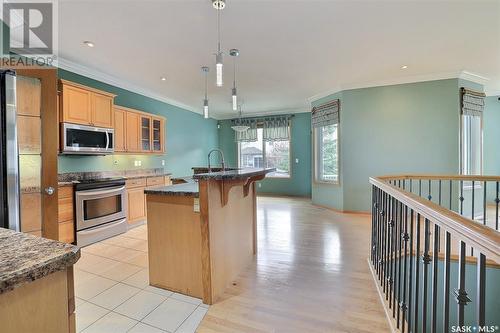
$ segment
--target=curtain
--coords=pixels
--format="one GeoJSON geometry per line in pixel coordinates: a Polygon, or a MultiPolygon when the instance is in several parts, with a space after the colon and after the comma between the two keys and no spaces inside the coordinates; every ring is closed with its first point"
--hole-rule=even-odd
{"type": "Polygon", "coordinates": [[[316,128],[340,123],[340,101],[341,100],[337,99],[330,102],[312,108],[311,117],[311,124],[313,128],[316,128]]]}
{"type": "Polygon", "coordinates": [[[286,141],[290,139],[290,129],[289,124],[290,116],[276,116],[278,117],[267,118],[263,119],[263,140],[267,142],[278,141],[286,141]]]}
{"type": "Polygon", "coordinates": [[[477,117],[481,117],[484,109],[484,102],[485,94],[483,93],[477,92],[463,88],[461,88],[461,111],[463,115],[465,115],[477,117]]]}
{"type": "Polygon", "coordinates": [[[236,142],[254,142],[258,140],[257,133],[257,120],[255,119],[233,119],[231,122],[231,126],[247,126],[250,128],[249,129],[243,132],[235,132],[235,138],[236,142]]]}

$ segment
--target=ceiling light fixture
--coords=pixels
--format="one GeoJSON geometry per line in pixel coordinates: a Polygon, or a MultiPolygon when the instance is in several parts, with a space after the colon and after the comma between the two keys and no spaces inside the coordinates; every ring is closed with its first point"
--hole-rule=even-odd
{"type": "Polygon", "coordinates": [[[83,44],[89,47],[93,48],[95,45],[93,42],[89,41],[84,41],[83,44]]]}
{"type": "Polygon", "coordinates": [[[216,84],[219,88],[223,86],[223,54],[221,50],[221,42],[220,15],[221,11],[225,8],[225,0],[212,0],[213,5],[217,12],[217,23],[218,45],[218,50],[216,54],[216,84]]]}
{"type": "Polygon", "coordinates": [[[230,54],[234,59],[234,70],[233,74],[234,74],[233,80],[232,97],[232,105],[233,111],[237,111],[238,109],[237,93],[236,82],[236,59],[239,55],[239,50],[237,49],[232,49],[230,50],[230,54]]]}
{"type": "Polygon", "coordinates": [[[212,0],[212,4],[214,8],[219,10],[224,9],[226,5],[225,0],[212,0]]]}
{"type": "Polygon", "coordinates": [[[406,65],[404,65],[400,68],[402,69],[406,69],[409,67],[406,65]]]}
{"type": "Polygon", "coordinates": [[[161,81],[166,81],[167,80],[166,77],[161,77],[161,81]]]}
{"type": "Polygon", "coordinates": [[[208,77],[209,67],[204,66],[204,67],[201,68],[205,76],[205,98],[203,104],[203,115],[205,119],[209,118],[209,112],[208,97],[207,93],[208,85],[208,77]]]}
{"type": "Polygon", "coordinates": [[[233,126],[231,127],[234,131],[239,132],[243,132],[247,131],[250,127],[242,122],[242,107],[243,106],[239,105],[239,117],[235,122],[233,126]]]}

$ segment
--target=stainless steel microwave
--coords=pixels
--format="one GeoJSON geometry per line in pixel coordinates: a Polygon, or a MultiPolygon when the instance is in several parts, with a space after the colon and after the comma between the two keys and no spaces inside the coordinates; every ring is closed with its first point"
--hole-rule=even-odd
{"type": "Polygon", "coordinates": [[[61,123],[62,153],[67,154],[92,155],[101,155],[112,154],[114,151],[114,129],[72,124],[68,123],[61,123]]]}

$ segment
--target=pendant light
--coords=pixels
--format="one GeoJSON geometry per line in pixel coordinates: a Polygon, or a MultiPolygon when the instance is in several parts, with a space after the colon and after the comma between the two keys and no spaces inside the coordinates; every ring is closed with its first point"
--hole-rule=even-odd
{"type": "Polygon", "coordinates": [[[242,107],[243,106],[239,105],[239,117],[235,122],[233,126],[231,127],[234,131],[239,132],[243,132],[247,131],[250,127],[247,125],[243,124],[242,117],[242,107]]]}
{"type": "Polygon", "coordinates": [[[234,59],[234,68],[233,75],[234,73],[233,79],[232,98],[232,105],[233,111],[237,111],[238,109],[238,100],[237,96],[236,79],[236,59],[239,55],[239,50],[237,49],[232,49],[230,50],[230,54],[234,59]]]}
{"type": "Polygon", "coordinates": [[[216,84],[219,88],[223,86],[223,56],[221,48],[220,25],[220,15],[221,11],[225,8],[225,0],[212,0],[213,7],[217,10],[217,23],[218,45],[218,50],[216,54],[216,84]]]}
{"type": "Polygon", "coordinates": [[[208,81],[208,77],[209,67],[204,66],[204,67],[201,68],[205,76],[205,97],[203,105],[203,115],[205,119],[209,118],[209,114],[208,97],[207,93],[208,81]]]}

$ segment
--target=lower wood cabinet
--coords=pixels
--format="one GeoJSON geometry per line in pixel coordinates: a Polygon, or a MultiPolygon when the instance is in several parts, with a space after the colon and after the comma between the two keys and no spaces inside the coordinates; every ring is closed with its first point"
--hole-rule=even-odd
{"type": "Polygon", "coordinates": [[[132,224],[146,220],[146,209],[145,200],[144,187],[138,187],[140,188],[127,189],[128,201],[128,224],[132,224]]]}
{"type": "Polygon", "coordinates": [[[60,186],[58,190],[58,222],[59,236],[58,240],[64,242],[68,243],[72,243],[75,241],[74,234],[75,236],[74,205],[73,185],[67,186],[60,186]]]}
{"type": "Polygon", "coordinates": [[[127,180],[126,187],[127,187],[128,205],[128,224],[134,224],[144,222],[147,218],[146,200],[146,196],[143,191],[148,187],[171,185],[171,181],[170,176],[156,176],[158,177],[153,177],[133,179],[127,180]]]}

